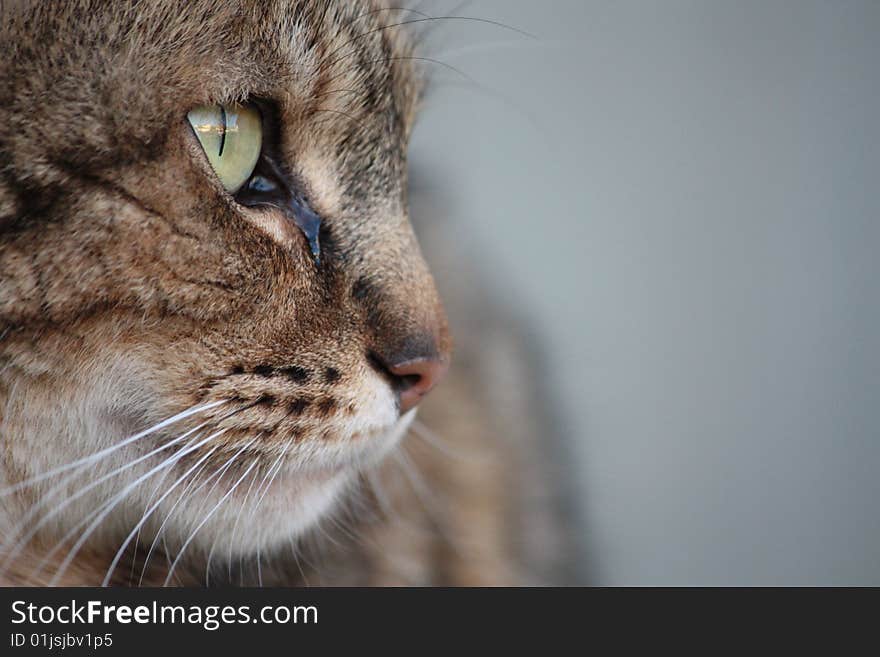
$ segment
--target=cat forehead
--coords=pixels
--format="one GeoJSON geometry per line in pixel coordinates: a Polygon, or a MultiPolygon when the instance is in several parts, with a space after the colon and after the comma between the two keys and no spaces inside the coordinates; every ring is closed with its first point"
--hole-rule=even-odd
{"type": "MultiPolygon", "coordinates": [[[[341,2],[279,0],[275,2],[223,6],[222,10],[210,15],[208,25],[200,24],[194,32],[187,19],[185,32],[192,31],[190,47],[180,47],[178,52],[179,70],[204,81],[204,87],[194,80],[190,88],[199,88],[217,102],[239,100],[249,95],[275,96],[282,102],[353,109],[387,110],[397,114],[404,128],[412,117],[420,88],[420,78],[413,64],[412,43],[407,34],[404,10],[367,1],[341,2]],[[191,67],[196,61],[203,69],[191,67]]],[[[181,42],[179,30],[167,27],[163,41],[181,42]]]]}

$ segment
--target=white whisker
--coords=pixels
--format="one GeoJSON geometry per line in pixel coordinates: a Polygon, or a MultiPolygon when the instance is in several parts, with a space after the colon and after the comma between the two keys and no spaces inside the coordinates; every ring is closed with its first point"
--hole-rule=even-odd
{"type": "Polygon", "coordinates": [[[256,558],[257,567],[258,585],[261,589],[263,586],[262,576],[261,557],[261,550],[258,544],[256,558]]]}
{"type": "MultiPolygon", "coordinates": [[[[216,472],[205,480],[195,489],[191,491],[191,488],[197,483],[199,478],[208,465],[206,461],[196,472],[191,475],[190,480],[183,489],[171,508],[165,515],[165,517],[154,535],[149,548],[143,562],[141,572],[138,581],[138,586],[141,586],[149,564],[150,559],[161,536],[166,556],[166,562],[168,548],[165,538],[164,529],[179,505],[189,496],[191,492],[194,493],[224,471],[216,472]]],[[[139,541],[139,534],[141,530],[138,528],[138,534],[134,540],[139,541]]]]}
{"type": "MultiPolygon", "coordinates": [[[[230,580],[232,576],[231,570],[232,564],[232,552],[234,540],[234,533],[248,498],[246,496],[243,501],[236,518],[233,528],[233,533],[230,540],[228,559],[228,573],[230,580]]],[[[275,467],[280,465],[286,450],[292,443],[292,439],[287,443],[287,447],[282,451],[274,462],[269,467],[256,491],[255,495],[259,495],[265,483],[275,467]]],[[[263,498],[262,494],[253,509],[252,513],[256,515],[256,510],[263,498]]],[[[240,574],[243,571],[240,558],[239,563],[240,574]]]]}
{"type": "MultiPolygon", "coordinates": [[[[186,487],[172,507],[168,512],[156,533],[145,558],[141,574],[138,585],[140,585],[144,578],[150,557],[154,550],[160,535],[164,537],[163,532],[166,525],[171,518],[178,505],[189,495],[190,500],[200,490],[212,481],[216,480],[205,496],[208,497],[222,477],[222,476],[240,454],[250,447],[256,441],[256,437],[243,446],[224,463],[225,464],[207,478],[188,494],[189,486],[196,481],[194,480],[186,487]]],[[[166,551],[167,557],[167,544],[163,543],[166,551]]]]}
{"type": "Polygon", "coordinates": [[[393,451],[391,456],[400,466],[406,478],[409,482],[419,500],[426,511],[437,519],[443,518],[436,504],[432,493],[418,471],[415,465],[401,449],[393,451]]]}
{"type": "Polygon", "coordinates": [[[371,488],[372,488],[380,509],[387,519],[391,519],[394,514],[394,509],[387,495],[382,487],[376,472],[373,468],[365,469],[363,473],[371,488]]]}
{"type": "MultiPolygon", "coordinates": [[[[146,503],[147,508],[151,505],[164,484],[171,469],[166,469],[161,475],[146,503]]],[[[132,582],[134,579],[134,573],[136,566],[137,551],[133,550],[128,582],[132,582]]],[[[134,545],[136,546],[140,544],[140,535],[141,529],[139,529],[134,539],[134,545]]]]}
{"type": "Polygon", "coordinates": [[[227,402],[224,399],[188,409],[122,441],[88,456],[78,459],[72,462],[32,477],[0,490],[0,497],[13,493],[65,471],[90,464],[111,453],[127,445],[188,417],[227,402]]]}
{"type": "MultiPolygon", "coordinates": [[[[243,511],[250,497],[254,484],[256,483],[259,472],[255,470],[254,476],[249,486],[238,512],[230,534],[230,545],[227,563],[227,577],[231,582],[232,576],[232,549],[238,524],[240,520],[243,511]]],[[[210,559],[213,552],[213,545],[208,561],[208,567],[210,564],[210,559]]],[[[207,578],[207,565],[206,567],[206,580],[207,578]]]]}
{"type": "MultiPolygon", "coordinates": [[[[253,477],[240,507],[230,535],[230,543],[234,542],[235,531],[242,512],[252,490],[253,486],[257,479],[259,473],[255,469],[253,477]]],[[[208,586],[210,570],[213,554],[217,544],[217,538],[216,536],[206,559],[205,576],[205,586],[208,586]]],[[[228,578],[231,582],[232,577],[231,570],[231,551],[230,553],[228,578]]]]}
{"type": "MultiPolygon", "coordinates": [[[[110,566],[107,571],[101,586],[107,586],[114,570],[125,549],[129,543],[140,530],[154,510],[158,507],[167,496],[194,471],[202,465],[220,446],[215,446],[204,455],[180,477],[160,496],[158,500],[154,503],[146,510],[141,519],[125,539],[116,554],[110,566]]],[[[144,567],[146,568],[146,559],[144,567]]]]}
{"type": "Polygon", "coordinates": [[[413,435],[450,458],[466,461],[472,463],[488,463],[487,459],[471,455],[465,454],[449,446],[444,439],[443,439],[423,423],[418,420],[414,420],[410,426],[410,435],[413,435]]]}
{"type": "MultiPolygon", "coordinates": [[[[264,488],[262,493],[253,508],[253,514],[256,515],[260,505],[271,487],[272,484],[280,471],[284,456],[292,443],[292,438],[283,449],[276,460],[272,465],[267,473],[267,477],[274,470],[264,488]]],[[[259,586],[262,587],[261,553],[258,545],[256,558],[257,562],[258,580],[259,586]]]]}
{"type": "Polygon", "coordinates": [[[181,548],[173,562],[164,582],[162,586],[167,586],[170,581],[174,571],[189,544],[194,540],[196,534],[236,489],[243,480],[258,463],[258,459],[255,458],[245,472],[209,512],[191,533],[189,537],[181,548]]]}
{"type": "MultiPolygon", "coordinates": [[[[60,505],[54,508],[46,514],[23,536],[12,546],[12,550],[4,559],[0,572],[4,572],[9,563],[48,522],[70,504],[107,480],[183,440],[208,423],[204,423],[157,448],[95,480],[64,500],[60,505]]],[[[22,529],[43,507],[39,503],[32,506],[30,511],[17,523],[22,529]]],[[[66,478],[44,496],[44,500],[51,499],[70,480],[66,478]]],[[[5,552],[6,543],[0,549],[5,552]]],[[[10,538],[15,537],[14,532],[10,538]]]]}
{"type": "MultiPolygon", "coordinates": [[[[283,450],[276,460],[269,469],[258,490],[263,490],[253,509],[253,514],[256,514],[260,505],[267,493],[279,471],[280,471],[283,459],[287,455],[283,450]],[[264,484],[269,476],[271,472],[271,477],[265,485],[264,484]]],[[[293,442],[291,441],[288,445],[289,445],[293,442]]]]}
{"type": "MultiPolygon", "coordinates": [[[[128,485],[101,508],[99,514],[90,524],[70,550],[49,584],[53,586],[65,571],[89,537],[114,508],[138,486],[162,469],[172,466],[185,456],[221,434],[225,430],[221,430],[190,447],[186,448],[147,472],[128,485]]],[[[62,542],[66,541],[69,536],[65,536],[62,542]]]]}
{"type": "Polygon", "coordinates": [[[289,539],[291,550],[291,555],[298,570],[302,578],[303,583],[308,587],[309,583],[304,570],[300,561],[298,548],[296,544],[296,540],[291,536],[289,539]]]}

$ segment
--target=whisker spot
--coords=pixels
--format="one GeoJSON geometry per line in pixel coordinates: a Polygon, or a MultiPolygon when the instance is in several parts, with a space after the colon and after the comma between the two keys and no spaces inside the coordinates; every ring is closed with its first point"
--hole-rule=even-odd
{"type": "Polygon", "coordinates": [[[257,366],[253,369],[253,373],[259,376],[268,377],[272,376],[274,372],[274,368],[271,366],[266,364],[262,364],[257,366]]]}
{"type": "Polygon", "coordinates": [[[310,378],[311,372],[305,368],[297,366],[289,366],[280,369],[279,371],[290,380],[296,383],[304,383],[310,378]]]}
{"type": "Polygon", "coordinates": [[[300,415],[311,403],[309,399],[303,398],[298,398],[290,403],[288,406],[289,413],[292,415],[300,415]]]}
{"type": "Polygon", "coordinates": [[[319,413],[326,416],[332,413],[338,406],[338,404],[336,400],[330,397],[328,397],[321,400],[317,403],[317,409],[319,413]]]}

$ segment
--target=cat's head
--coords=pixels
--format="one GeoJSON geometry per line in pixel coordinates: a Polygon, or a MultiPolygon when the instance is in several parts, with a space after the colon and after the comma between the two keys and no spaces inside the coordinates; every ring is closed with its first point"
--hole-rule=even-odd
{"type": "Polygon", "coordinates": [[[399,440],[420,396],[440,377],[449,360],[450,344],[444,312],[406,216],[406,149],[420,90],[407,37],[407,15],[372,2],[267,1],[81,2],[17,4],[3,17],[0,114],[0,352],[4,474],[7,486],[83,458],[88,476],[75,467],[20,491],[21,509],[45,494],[70,501],[42,530],[62,534],[120,494],[94,535],[121,537],[155,504],[142,529],[146,536],[168,518],[163,534],[174,550],[195,532],[190,551],[218,543],[240,552],[296,534],[322,512],[359,466],[381,457],[399,440]]]}

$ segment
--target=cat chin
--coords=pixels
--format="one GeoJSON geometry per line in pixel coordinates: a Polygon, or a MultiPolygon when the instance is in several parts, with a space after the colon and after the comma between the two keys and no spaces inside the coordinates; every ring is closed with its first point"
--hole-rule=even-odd
{"type": "MultiPolygon", "coordinates": [[[[300,478],[295,485],[288,485],[283,489],[276,482],[262,500],[256,514],[232,501],[223,512],[218,512],[200,529],[189,549],[197,559],[199,554],[206,555],[213,551],[213,558],[222,563],[224,556],[242,557],[268,550],[296,539],[310,529],[332,510],[355,479],[356,470],[341,470],[335,473],[300,478]]],[[[175,544],[182,545],[204,518],[194,509],[184,513],[174,532],[169,532],[168,539],[173,552],[175,544]]]]}
{"type": "MultiPolygon", "coordinates": [[[[224,555],[239,557],[284,547],[312,529],[325,517],[332,514],[339,501],[356,485],[360,472],[377,464],[397,446],[407,431],[416,414],[414,409],[402,416],[390,429],[368,438],[370,448],[348,459],[347,463],[328,467],[305,469],[294,464],[281,469],[270,485],[266,487],[255,513],[251,504],[245,503],[246,492],[230,497],[229,502],[217,509],[208,521],[201,526],[187,550],[202,555],[212,554],[212,559],[222,560],[224,555]]],[[[166,529],[168,546],[185,543],[204,519],[204,505],[197,505],[190,509],[179,511],[179,521],[174,529],[166,529]]]]}

